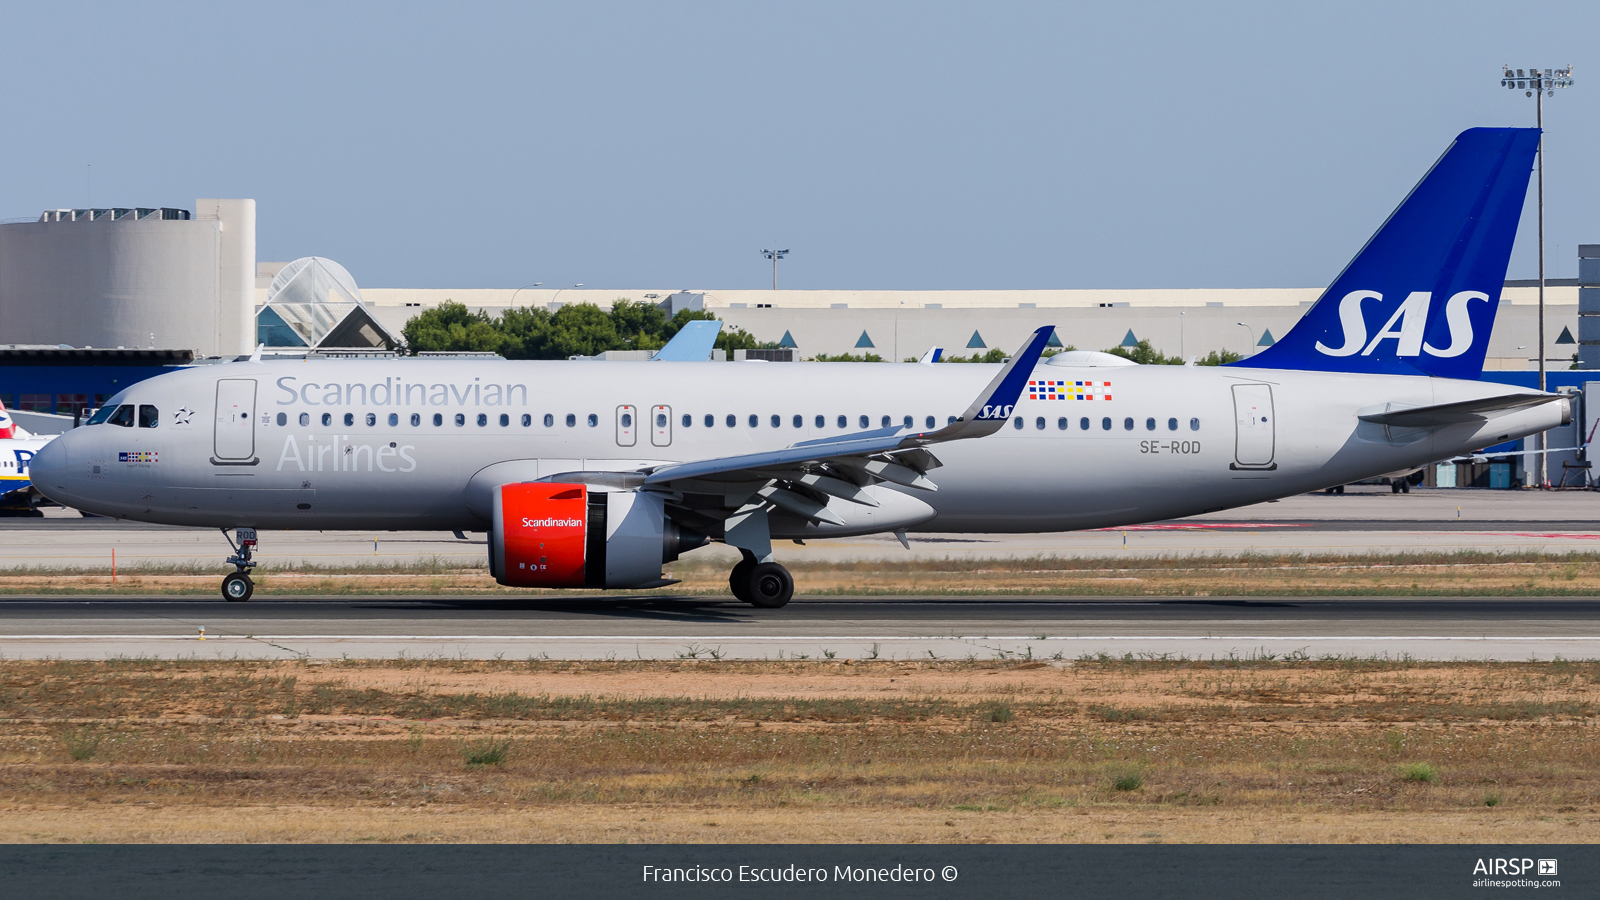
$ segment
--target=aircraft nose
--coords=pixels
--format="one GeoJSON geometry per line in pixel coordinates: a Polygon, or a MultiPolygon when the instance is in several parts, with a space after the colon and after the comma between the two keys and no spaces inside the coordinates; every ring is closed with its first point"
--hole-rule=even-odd
{"type": "Polygon", "coordinates": [[[68,506],[67,478],[69,469],[69,456],[68,439],[72,436],[68,434],[52,440],[39,449],[29,462],[29,479],[35,488],[51,500],[68,506]]]}

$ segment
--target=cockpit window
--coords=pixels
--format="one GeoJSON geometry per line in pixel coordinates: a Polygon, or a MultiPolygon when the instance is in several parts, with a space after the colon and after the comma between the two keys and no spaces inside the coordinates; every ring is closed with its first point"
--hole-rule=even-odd
{"type": "Polygon", "coordinates": [[[154,428],[158,427],[159,421],[159,412],[158,408],[152,405],[140,405],[138,415],[139,427],[144,428],[154,428]]]}
{"type": "Polygon", "coordinates": [[[117,407],[115,411],[108,419],[109,423],[115,425],[123,427],[133,427],[135,415],[135,405],[122,405],[117,407]]]}
{"type": "Polygon", "coordinates": [[[91,418],[87,421],[86,425],[97,425],[105,423],[114,412],[116,411],[117,407],[108,405],[97,409],[91,418]]]}

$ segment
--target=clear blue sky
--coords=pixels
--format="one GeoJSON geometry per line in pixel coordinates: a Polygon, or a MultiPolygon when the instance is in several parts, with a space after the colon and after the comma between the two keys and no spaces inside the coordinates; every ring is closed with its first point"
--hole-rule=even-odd
{"type": "MultiPolygon", "coordinates": [[[[189,205],[201,195],[257,199],[259,259],[331,256],[369,287],[514,287],[533,282],[611,287],[753,288],[769,283],[761,249],[776,243],[794,252],[780,267],[781,287],[831,289],[1299,287],[1326,285],[1461,128],[1533,124],[1533,100],[1498,86],[1499,66],[1575,65],[1577,85],[1547,102],[1547,243],[1551,276],[1573,276],[1577,242],[1600,242],[1600,3],[873,3],[678,2],[528,4],[4,3],[0,217],[35,216],[47,206],[189,205]]],[[[1510,275],[1535,274],[1531,198],[1510,275]]]]}

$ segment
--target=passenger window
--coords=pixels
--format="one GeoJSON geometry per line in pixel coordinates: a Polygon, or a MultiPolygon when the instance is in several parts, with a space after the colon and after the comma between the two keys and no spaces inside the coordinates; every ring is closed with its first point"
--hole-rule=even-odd
{"type": "Polygon", "coordinates": [[[1089,430],[1091,426],[1090,418],[1085,417],[1080,418],[1080,428],[1083,430],[1089,430]]]}
{"type": "Polygon", "coordinates": [[[476,424],[480,427],[484,427],[488,425],[488,415],[481,413],[476,415],[476,424]]]}
{"type": "Polygon", "coordinates": [[[499,416],[499,425],[502,427],[508,427],[510,424],[510,415],[501,413],[499,416]]]}
{"type": "Polygon", "coordinates": [[[520,420],[522,427],[531,427],[532,423],[532,418],[531,414],[523,413],[520,420]]]}
{"type": "Polygon", "coordinates": [[[354,413],[345,413],[343,419],[344,426],[354,426],[354,413]]]}
{"type": "Polygon", "coordinates": [[[1109,417],[1103,417],[1102,422],[1102,429],[1108,431],[1112,429],[1112,419],[1109,417]]]}
{"type": "Polygon", "coordinates": [[[947,424],[954,424],[957,420],[957,416],[949,416],[947,419],[947,424]]]}
{"type": "Polygon", "coordinates": [[[870,427],[870,422],[869,417],[865,415],[861,415],[859,418],[859,427],[862,429],[866,429],[870,427]]]}
{"type": "Polygon", "coordinates": [[[781,416],[775,414],[770,417],[771,426],[775,428],[781,427],[781,416]]]}
{"type": "Polygon", "coordinates": [[[936,421],[935,417],[930,415],[925,418],[925,428],[930,429],[935,429],[936,421]]]}
{"type": "Polygon", "coordinates": [[[754,428],[758,426],[759,419],[757,415],[752,414],[748,416],[748,423],[749,427],[754,428]]]}
{"type": "Polygon", "coordinates": [[[395,427],[399,425],[399,415],[391,412],[388,416],[388,426],[395,427]]]}
{"type": "Polygon", "coordinates": [[[798,428],[803,428],[803,417],[797,414],[793,416],[792,421],[793,427],[798,428]]]}
{"type": "Polygon", "coordinates": [[[842,429],[847,427],[847,416],[841,415],[837,417],[837,427],[842,429]]]}
{"type": "Polygon", "coordinates": [[[298,421],[300,426],[309,426],[310,422],[310,417],[309,413],[302,412],[299,416],[298,421]]]}
{"type": "Polygon", "coordinates": [[[548,413],[543,416],[543,425],[546,427],[553,427],[554,423],[554,419],[553,415],[548,413]]]}
{"type": "Polygon", "coordinates": [[[737,417],[733,414],[728,414],[725,421],[727,427],[736,427],[737,423],[737,417]]]}
{"type": "Polygon", "coordinates": [[[1134,420],[1130,417],[1126,417],[1124,420],[1124,424],[1123,426],[1125,430],[1132,430],[1134,427],[1134,420]]]}
{"type": "Polygon", "coordinates": [[[330,413],[323,413],[321,417],[321,425],[325,427],[331,426],[333,421],[332,414],[330,413]]]}
{"type": "Polygon", "coordinates": [[[682,427],[686,428],[691,427],[693,419],[692,415],[688,414],[682,414],[681,421],[682,427]]]}
{"type": "Polygon", "coordinates": [[[130,428],[134,426],[135,408],[133,405],[120,405],[108,420],[110,424],[130,428]]]}
{"type": "Polygon", "coordinates": [[[885,428],[889,427],[891,423],[891,417],[887,415],[883,415],[881,421],[880,427],[885,428]]]}
{"type": "Polygon", "coordinates": [[[704,426],[708,428],[714,427],[715,417],[711,414],[706,414],[704,417],[704,426]]]}
{"type": "Polygon", "coordinates": [[[1156,430],[1156,422],[1155,418],[1151,417],[1146,419],[1146,427],[1147,431],[1152,431],[1156,430]]]}
{"type": "Polygon", "coordinates": [[[565,423],[567,427],[575,427],[577,423],[575,414],[568,413],[565,418],[565,423]]]}
{"type": "Polygon", "coordinates": [[[597,427],[599,423],[598,415],[592,413],[587,415],[587,424],[591,427],[597,427]]]}
{"type": "Polygon", "coordinates": [[[1191,418],[1189,423],[1190,431],[1198,431],[1200,426],[1200,420],[1197,418],[1191,418]]]}
{"type": "Polygon", "coordinates": [[[913,417],[908,415],[903,417],[903,427],[909,429],[913,427],[913,417]]]}
{"type": "Polygon", "coordinates": [[[1169,431],[1174,431],[1178,430],[1178,420],[1174,417],[1168,419],[1167,428],[1168,426],[1169,431]]]}
{"type": "Polygon", "coordinates": [[[1046,426],[1046,422],[1044,417],[1036,417],[1036,422],[1035,424],[1036,430],[1044,430],[1046,426]]]}
{"type": "Polygon", "coordinates": [[[432,424],[436,427],[442,427],[443,423],[443,414],[435,413],[432,417],[432,424]]]}
{"type": "Polygon", "coordinates": [[[825,427],[826,418],[822,415],[816,415],[814,422],[815,427],[820,429],[825,427]]]}
{"type": "MultiPolygon", "coordinates": [[[[287,426],[287,413],[279,412],[276,416],[276,424],[279,426],[287,426]]],[[[141,410],[141,425],[144,427],[155,427],[152,425],[145,425],[144,422],[143,410],[141,410]]],[[[145,407],[143,408],[153,410],[153,407],[145,407]]]]}
{"type": "Polygon", "coordinates": [[[1065,417],[1059,417],[1057,424],[1058,430],[1067,430],[1069,426],[1069,420],[1065,417]]]}
{"type": "Polygon", "coordinates": [[[365,416],[365,424],[370,427],[377,425],[377,418],[375,413],[367,413],[365,416]]]}
{"type": "Polygon", "coordinates": [[[633,418],[631,414],[624,412],[620,418],[620,423],[623,428],[631,428],[633,425],[633,418]]]}
{"type": "Polygon", "coordinates": [[[668,420],[666,414],[662,413],[658,413],[656,416],[656,427],[664,429],[667,425],[668,420]]]}
{"type": "Polygon", "coordinates": [[[1014,428],[1017,430],[1021,430],[1024,426],[1024,421],[1022,417],[1015,417],[1013,420],[1014,428]]]}
{"type": "Polygon", "coordinates": [[[413,413],[410,417],[410,425],[413,427],[420,427],[422,422],[421,414],[413,413]]]}
{"type": "Polygon", "coordinates": [[[466,419],[465,415],[461,413],[454,414],[454,424],[458,427],[463,427],[466,423],[466,419]]]}

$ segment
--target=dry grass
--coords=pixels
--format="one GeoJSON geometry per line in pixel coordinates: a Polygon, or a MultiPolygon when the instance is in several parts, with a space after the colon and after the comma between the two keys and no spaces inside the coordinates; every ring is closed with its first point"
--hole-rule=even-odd
{"type": "MultiPolygon", "coordinates": [[[[1600,553],[1561,553],[1456,551],[1365,555],[1254,554],[1170,557],[1054,557],[841,562],[802,561],[790,564],[799,594],[807,596],[854,595],[1279,596],[1600,596],[1600,553]]],[[[257,592],[263,595],[407,594],[518,596],[574,593],[505,588],[495,584],[484,566],[460,566],[435,557],[414,562],[343,566],[283,562],[256,570],[257,592]]],[[[214,563],[200,562],[122,568],[114,581],[108,569],[24,567],[0,569],[0,594],[215,594],[221,571],[214,563]]],[[[690,557],[666,566],[667,575],[682,581],[662,594],[727,595],[727,564],[690,557]]]]}
{"type": "Polygon", "coordinates": [[[1600,837],[1599,663],[1450,664],[1359,661],[1139,662],[1086,660],[1063,666],[1032,663],[438,662],[2,662],[0,673],[0,841],[563,841],[1593,841],[1600,837]]]}

